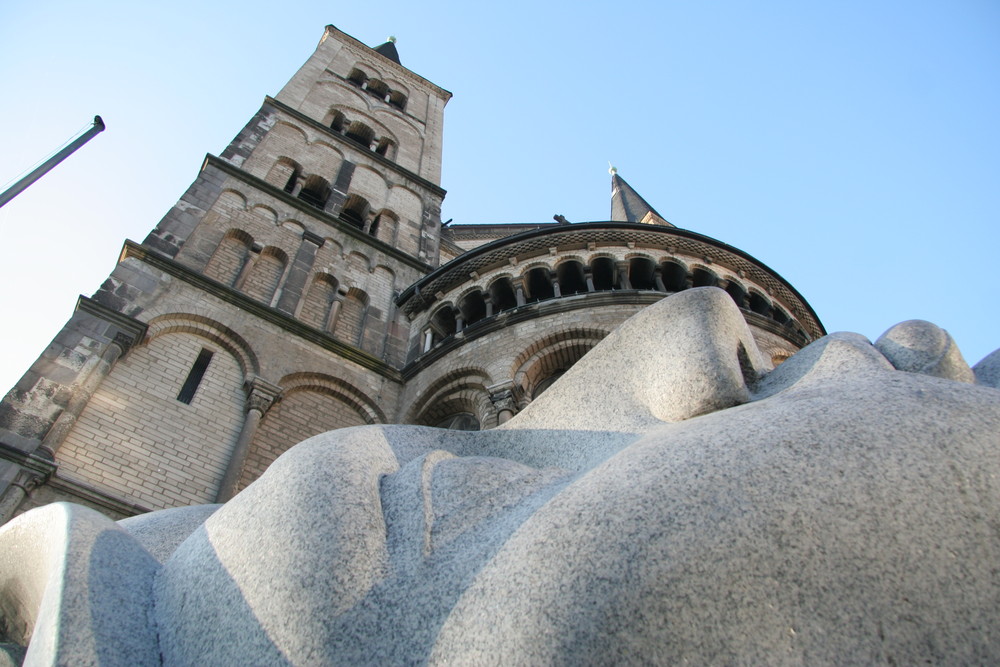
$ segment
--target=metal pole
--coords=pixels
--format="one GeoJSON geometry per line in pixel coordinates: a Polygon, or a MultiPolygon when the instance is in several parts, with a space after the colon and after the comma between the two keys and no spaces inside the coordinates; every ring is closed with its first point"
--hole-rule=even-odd
{"type": "Polygon", "coordinates": [[[106,128],[100,116],[95,116],[92,127],[79,137],[5,191],[0,196],[0,207],[6,204],[91,139],[106,128]]]}

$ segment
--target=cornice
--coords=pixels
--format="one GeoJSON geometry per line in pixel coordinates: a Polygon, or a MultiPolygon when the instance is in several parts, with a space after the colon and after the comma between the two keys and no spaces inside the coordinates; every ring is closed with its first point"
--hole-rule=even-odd
{"type": "Polygon", "coordinates": [[[375,372],[397,383],[402,380],[400,373],[396,368],[369,353],[344,343],[292,317],[252,299],[237,290],[209,278],[146,246],[127,239],[124,245],[119,261],[129,258],[137,259],[218,299],[235,306],[296,336],[329,351],[362,367],[375,372]]]}
{"type": "Polygon", "coordinates": [[[389,59],[376,51],[371,47],[332,25],[326,25],[326,33],[333,33],[347,43],[365,53],[375,55],[379,60],[379,64],[387,66],[405,78],[413,78],[418,82],[433,88],[446,103],[454,95],[450,92],[404,66],[389,59]]]}
{"type": "Polygon", "coordinates": [[[319,209],[312,206],[221,158],[208,153],[203,164],[202,170],[209,166],[214,167],[233,177],[240,179],[248,185],[266,193],[352,238],[367,244],[380,251],[424,273],[431,271],[433,267],[362,231],[319,209]]]}
{"type": "Polygon", "coordinates": [[[825,334],[825,329],[810,305],[795,289],[777,273],[744,251],[704,235],[678,228],[638,223],[602,221],[551,226],[527,231],[490,242],[471,250],[441,266],[404,290],[395,302],[404,312],[411,316],[433,305],[437,293],[445,293],[468,281],[471,272],[481,273],[519,256],[532,256],[547,254],[549,248],[594,243],[626,246],[630,243],[647,247],[661,247],[672,254],[676,252],[703,257],[710,263],[716,263],[743,274],[750,280],[763,287],[793,311],[793,315],[815,339],[825,334]]]}

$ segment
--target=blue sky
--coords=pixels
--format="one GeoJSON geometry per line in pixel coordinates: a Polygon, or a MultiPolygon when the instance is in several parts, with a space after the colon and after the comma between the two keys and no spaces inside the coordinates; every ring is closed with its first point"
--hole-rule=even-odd
{"type": "Polygon", "coordinates": [[[196,176],[206,152],[218,154],[258,108],[265,94],[275,94],[311,53],[328,22],[372,46],[394,34],[403,64],[455,94],[446,110],[443,185],[448,191],[442,215],[459,223],[548,221],[557,212],[576,222],[609,217],[608,160],[668,221],[744,249],[785,277],[809,300],[829,331],[854,330],[872,339],[901,319],[924,318],[948,329],[971,364],[1000,346],[998,299],[992,282],[1000,238],[1000,6],[992,0],[941,2],[654,2],[360,3],[300,2],[279,7],[272,2],[77,2],[8,0],[0,5],[0,66],[6,111],[0,182],[15,177],[101,114],[109,129],[0,211],[0,312],[1,386],[11,387],[71,314],[78,294],[91,294],[112,270],[125,237],[141,241],[196,176]]]}

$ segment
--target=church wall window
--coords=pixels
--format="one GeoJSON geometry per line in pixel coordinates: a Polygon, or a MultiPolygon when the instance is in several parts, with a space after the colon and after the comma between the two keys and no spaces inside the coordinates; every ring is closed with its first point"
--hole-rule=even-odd
{"type": "Polygon", "coordinates": [[[771,306],[769,301],[767,298],[756,292],[750,292],[749,304],[750,310],[766,317],[770,316],[771,306]]]}
{"type": "Polygon", "coordinates": [[[668,292],[678,292],[684,290],[686,286],[687,271],[683,266],[675,262],[670,261],[666,261],[661,264],[662,278],[664,284],[668,292]]]}
{"type": "Polygon", "coordinates": [[[560,263],[556,270],[558,281],[562,295],[564,296],[587,292],[587,288],[583,266],[580,262],[574,261],[567,261],[560,263]]]}
{"type": "Polygon", "coordinates": [[[591,264],[594,286],[596,291],[602,291],[613,290],[615,283],[615,276],[616,270],[614,262],[611,258],[604,257],[594,258],[591,264]]]}
{"type": "Polygon", "coordinates": [[[374,138],[374,130],[366,124],[361,121],[351,121],[346,130],[345,136],[353,140],[367,149],[371,147],[372,142],[374,138]]]}
{"type": "Polygon", "coordinates": [[[314,174],[308,177],[298,196],[299,199],[315,207],[323,209],[330,194],[330,190],[328,182],[320,176],[314,174]]]}
{"type": "Polygon", "coordinates": [[[464,326],[467,327],[486,318],[486,306],[482,291],[477,290],[465,296],[461,301],[459,308],[464,321],[464,326]]]}
{"type": "Polygon", "coordinates": [[[359,195],[351,193],[348,197],[338,216],[341,220],[358,228],[363,230],[370,206],[368,201],[359,195]]]}
{"type": "Polygon", "coordinates": [[[714,273],[702,268],[696,268],[692,274],[692,286],[695,287],[716,286],[718,283],[718,278],[714,273]]]}
{"type": "Polygon", "coordinates": [[[265,181],[274,186],[282,189],[286,192],[292,192],[298,180],[301,173],[301,169],[297,162],[283,156],[277,160],[265,177],[265,181]]]}
{"type": "Polygon", "coordinates": [[[629,280],[633,289],[644,290],[655,290],[656,288],[654,273],[655,269],[655,265],[653,261],[647,258],[635,257],[630,260],[629,265],[629,280]]]}
{"type": "Polygon", "coordinates": [[[489,290],[493,303],[493,307],[494,313],[499,313],[505,310],[514,309],[517,305],[516,296],[510,279],[505,277],[495,281],[489,286],[489,290]]]}
{"type": "Polygon", "coordinates": [[[375,152],[386,157],[391,157],[390,152],[395,145],[393,141],[387,137],[381,137],[378,141],[375,148],[375,152]]]}
{"type": "Polygon", "coordinates": [[[364,72],[357,68],[352,68],[347,77],[348,81],[358,87],[363,87],[368,78],[364,72]]]}
{"type": "Polygon", "coordinates": [[[374,97],[385,101],[389,94],[389,86],[379,79],[375,78],[371,78],[367,80],[366,91],[374,97]]]}
{"type": "Polygon", "coordinates": [[[389,104],[401,110],[405,110],[407,102],[407,96],[401,92],[397,91],[391,91],[389,95],[389,104]]]}
{"type": "Polygon", "coordinates": [[[525,280],[527,295],[527,301],[530,302],[553,298],[555,294],[550,275],[549,269],[545,267],[538,267],[528,271],[525,280]]]}
{"type": "Polygon", "coordinates": [[[469,412],[460,412],[448,416],[434,425],[435,427],[450,430],[475,431],[481,430],[481,425],[478,418],[473,414],[469,412]]]}
{"type": "Polygon", "coordinates": [[[210,362],[213,356],[213,352],[203,348],[193,364],[177,396],[177,400],[183,403],[187,404],[191,403],[197,390],[201,383],[210,362]]]}
{"type": "Polygon", "coordinates": [[[727,292],[739,308],[747,308],[747,295],[745,290],[737,282],[730,280],[725,288],[727,292]]]}
{"type": "Polygon", "coordinates": [[[346,124],[346,117],[340,110],[332,110],[331,114],[331,118],[329,122],[329,127],[337,132],[343,132],[346,124]]]}

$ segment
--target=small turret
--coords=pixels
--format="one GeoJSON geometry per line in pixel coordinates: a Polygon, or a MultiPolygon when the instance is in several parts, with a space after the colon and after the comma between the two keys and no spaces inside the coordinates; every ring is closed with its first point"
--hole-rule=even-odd
{"type": "Polygon", "coordinates": [[[611,215],[610,220],[615,221],[651,224],[674,227],[676,226],[667,221],[634,190],[624,179],[619,176],[615,167],[611,165],[609,172],[612,176],[611,215]]]}

